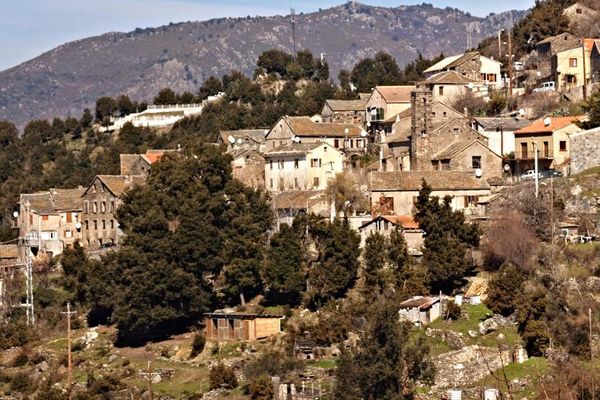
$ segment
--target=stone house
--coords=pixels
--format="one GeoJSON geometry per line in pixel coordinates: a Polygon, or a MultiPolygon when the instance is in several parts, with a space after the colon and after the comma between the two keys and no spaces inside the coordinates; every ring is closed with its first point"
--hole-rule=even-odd
{"type": "Polygon", "coordinates": [[[369,98],[366,104],[367,117],[367,122],[372,133],[378,130],[388,132],[391,130],[391,125],[395,120],[396,116],[411,107],[410,93],[416,88],[413,86],[377,86],[369,98]]]}
{"type": "Polygon", "coordinates": [[[407,321],[417,326],[427,325],[440,317],[441,313],[441,303],[439,297],[429,297],[415,296],[405,301],[400,304],[399,316],[401,321],[407,321]]]}
{"type": "Polygon", "coordinates": [[[283,116],[266,135],[266,141],[265,152],[273,151],[276,147],[294,143],[312,144],[317,143],[326,143],[333,147],[342,151],[348,156],[352,154],[360,154],[366,152],[368,143],[367,133],[360,126],[352,124],[336,123],[316,123],[306,116],[295,117],[283,116]]]}
{"type": "Polygon", "coordinates": [[[459,74],[468,78],[474,80],[492,88],[498,88],[502,87],[501,70],[501,63],[497,61],[482,55],[476,51],[472,51],[461,54],[447,57],[435,64],[425,70],[424,73],[427,78],[444,71],[455,71],[459,74]]]}
{"type": "Polygon", "coordinates": [[[265,184],[265,159],[257,149],[248,149],[246,150],[237,150],[230,153],[232,155],[233,159],[231,163],[233,177],[248,186],[256,188],[264,188],[265,184]]]}
{"type": "Polygon", "coordinates": [[[441,103],[434,106],[431,91],[426,88],[420,88],[412,93],[410,157],[410,171],[425,171],[437,169],[469,170],[478,169],[482,170],[487,177],[501,176],[502,172],[501,157],[489,149],[488,140],[485,136],[471,127],[468,118],[453,118],[453,116],[462,115],[456,111],[452,112],[446,111],[451,108],[441,103]],[[440,116],[434,108],[442,109],[444,114],[440,116]],[[472,157],[469,163],[464,161],[466,156],[472,157]],[[461,158],[452,163],[453,157],[461,158]],[[475,142],[480,142],[474,146],[475,142]]]}
{"type": "Polygon", "coordinates": [[[325,191],[315,190],[292,190],[273,194],[271,204],[275,214],[278,226],[285,223],[291,226],[296,215],[312,213],[324,218],[329,218],[332,212],[330,203],[327,198],[325,191]]]}
{"type": "Polygon", "coordinates": [[[566,92],[584,85],[584,69],[585,71],[585,83],[589,85],[591,82],[592,73],[591,60],[591,54],[595,43],[594,39],[583,39],[584,45],[557,52],[552,58],[551,68],[552,68],[553,79],[556,83],[558,91],[566,92]]]}
{"type": "Polygon", "coordinates": [[[20,195],[18,223],[20,237],[29,237],[37,246],[38,251],[45,252],[53,256],[60,255],[65,248],[72,247],[76,241],[81,240],[81,221],[82,205],[81,196],[84,191],[83,187],[75,189],[50,189],[49,191],[20,195]]]}
{"type": "MultiPolygon", "coordinates": [[[[429,77],[418,85],[425,87],[431,91],[432,93],[433,100],[441,101],[447,104],[452,104],[458,99],[470,92],[476,95],[483,95],[484,91],[476,91],[475,89],[480,86],[479,81],[472,79],[453,70],[454,71],[445,71],[434,74],[429,77]]],[[[487,97],[487,88],[485,94],[487,97]]]]}
{"type": "Polygon", "coordinates": [[[552,74],[551,64],[553,56],[559,52],[564,50],[571,49],[580,45],[581,43],[580,39],[569,33],[564,33],[557,35],[548,37],[538,42],[536,46],[538,70],[542,79],[546,79],[551,78],[552,74]]]}
{"type": "Polygon", "coordinates": [[[153,164],[161,159],[167,154],[176,151],[174,150],[156,150],[150,149],[144,154],[120,154],[120,174],[123,175],[148,176],[152,164],[153,164]]]}
{"type": "Polygon", "coordinates": [[[267,129],[245,129],[243,130],[223,130],[219,132],[216,143],[222,145],[226,145],[226,151],[230,153],[243,150],[255,150],[261,153],[265,150],[266,135],[270,131],[267,129]]]}
{"type": "Polygon", "coordinates": [[[367,99],[350,100],[334,100],[328,99],[325,103],[322,112],[321,111],[322,122],[327,123],[341,123],[359,125],[363,126],[366,122],[366,107],[367,99]]]}
{"type": "Polygon", "coordinates": [[[284,317],[280,315],[246,313],[244,312],[233,312],[218,311],[205,314],[205,329],[206,339],[213,341],[251,341],[263,339],[279,334],[281,331],[281,321],[284,317]]]}
{"type": "MultiPolygon", "coordinates": [[[[423,231],[411,215],[377,215],[376,217],[360,226],[359,231],[361,235],[361,248],[364,247],[367,237],[373,233],[379,233],[388,238],[392,231],[397,229],[401,231],[403,236],[406,241],[409,253],[412,255],[420,255],[424,240],[423,235],[423,231]]],[[[380,210],[372,210],[373,214],[380,210]]]]}
{"type": "Polygon", "coordinates": [[[563,14],[569,19],[571,28],[577,31],[581,31],[587,24],[588,27],[590,22],[595,22],[598,18],[599,12],[580,3],[581,2],[576,2],[563,10],[563,14]]]}
{"type": "Polygon", "coordinates": [[[511,117],[476,117],[472,119],[471,127],[485,136],[488,140],[488,147],[494,152],[503,156],[509,155],[515,152],[515,139],[514,132],[530,124],[528,120],[511,117]]]}
{"type": "Polygon", "coordinates": [[[432,189],[431,195],[442,198],[448,195],[452,197],[451,207],[455,210],[461,210],[469,217],[480,217],[481,211],[479,203],[491,196],[491,188],[485,178],[477,178],[472,171],[412,171],[390,172],[371,172],[369,176],[369,185],[370,189],[372,214],[399,215],[412,215],[415,203],[424,179],[432,189]]]}
{"type": "Polygon", "coordinates": [[[577,174],[590,168],[600,166],[600,127],[592,129],[570,134],[570,174],[577,174]]]}
{"type": "Polygon", "coordinates": [[[266,189],[272,192],[280,192],[290,190],[324,190],[327,186],[328,181],[338,173],[342,172],[344,167],[344,154],[338,149],[325,142],[304,143],[300,142],[284,144],[264,153],[265,163],[265,177],[266,189]]]}
{"type": "Polygon", "coordinates": [[[570,136],[583,130],[576,124],[582,117],[545,117],[537,120],[525,127],[515,131],[515,154],[517,173],[521,173],[534,167],[535,154],[536,148],[538,153],[538,166],[540,170],[551,168],[567,172],[567,167],[570,162],[571,157],[570,153],[571,149],[570,136]]]}
{"type": "Polygon", "coordinates": [[[81,196],[83,201],[82,224],[82,245],[92,250],[107,247],[116,246],[120,244],[123,234],[116,219],[116,211],[120,204],[122,195],[129,189],[135,185],[139,185],[144,183],[146,177],[139,175],[97,175],[81,196]]]}

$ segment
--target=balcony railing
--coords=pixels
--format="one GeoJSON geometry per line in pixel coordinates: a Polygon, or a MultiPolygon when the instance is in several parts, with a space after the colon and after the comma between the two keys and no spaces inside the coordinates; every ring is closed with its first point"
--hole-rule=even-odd
{"type": "MultiPolygon", "coordinates": [[[[527,160],[531,160],[535,158],[535,151],[516,151],[515,155],[516,159],[527,160]]],[[[538,159],[553,159],[553,154],[552,150],[547,150],[549,151],[538,151],[538,159]]]]}

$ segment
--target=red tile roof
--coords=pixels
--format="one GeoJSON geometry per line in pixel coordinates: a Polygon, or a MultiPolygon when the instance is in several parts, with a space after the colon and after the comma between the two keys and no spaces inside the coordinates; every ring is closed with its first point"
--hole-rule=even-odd
{"type": "Polygon", "coordinates": [[[582,117],[574,116],[568,116],[566,117],[551,117],[541,118],[535,121],[529,125],[518,130],[513,133],[516,135],[523,135],[537,133],[552,133],[555,131],[563,128],[581,120],[582,120],[582,117]],[[545,123],[546,119],[550,119],[550,124],[546,125],[545,123]]]}

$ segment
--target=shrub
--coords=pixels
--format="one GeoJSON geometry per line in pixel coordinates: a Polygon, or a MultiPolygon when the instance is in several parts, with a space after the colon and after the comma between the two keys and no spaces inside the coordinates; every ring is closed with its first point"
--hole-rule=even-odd
{"type": "Polygon", "coordinates": [[[293,358],[285,356],[283,353],[275,352],[262,353],[261,357],[250,363],[244,368],[244,375],[251,380],[257,380],[264,375],[275,376],[280,376],[284,375],[288,372],[302,367],[302,362],[293,358]]]}
{"type": "Polygon", "coordinates": [[[488,297],[485,303],[493,312],[508,316],[514,313],[518,306],[521,299],[522,290],[524,279],[522,272],[512,265],[507,265],[501,269],[498,275],[489,282],[488,293],[488,297]]]}
{"type": "Polygon", "coordinates": [[[263,375],[257,379],[253,380],[250,384],[248,390],[252,400],[272,400],[274,397],[274,390],[273,385],[270,378],[266,375],[263,375]]]}
{"type": "Polygon", "coordinates": [[[234,372],[233,368],[227,366],[222,363],[217,364],[217,365],[210,369],[209,377],[210,385],[211,390],[217,389],[222,387],[229,388],[233,388],[237,387],[237,379],[234,372]]]}
{"type": "Polygon", "coordinates": [[[200,354],[204,350],[206,342],[206,338],[202,332],[197,332],[194,336],[192,343],[192,347],[191,356],[192,358],[195,357],[200,354]]]}
{"type": "Polygon", "coordinates": [[[19,372],[12,376],[10,383],[10,388],[11,392],[16,392],[25,394],[33,392],[35,389],[35,382],[31,376],[29,372],[19,372]]]}
{"type": "Polygon", "coordinates": [[[462,311],[460,306],[458,305],[453,301],[448,301],[446,306],[446,308],[447,306],[445,318],[451,320],[457,320],[461,318],[462,311]]]}
{"type": "Polygon", "coordinates": [[[29,357],[28,353],[24,348],[16,357],[13,362],[13,367],[21,367],[27,365],[29,361],[29,357]]]}

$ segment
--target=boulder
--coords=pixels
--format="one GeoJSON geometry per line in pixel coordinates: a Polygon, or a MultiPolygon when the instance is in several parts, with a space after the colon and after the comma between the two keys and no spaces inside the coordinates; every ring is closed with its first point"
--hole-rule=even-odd
{"type": "Polygon", "coordinates": [[[478,327],[481,335],[484,335],[490,332],[495,331],[501,327],[510,325],[514,323],[512,317],[507,318],[499,314],[495,314],[491,317],[484,321],[480,322],[478,327]]]}
{"type": "Polygon", "coordinates": [[[477,332],[472,330],[470,330],[469,329],[468,334],[471,338],[474,338],[478,336],[477,332]]]}

